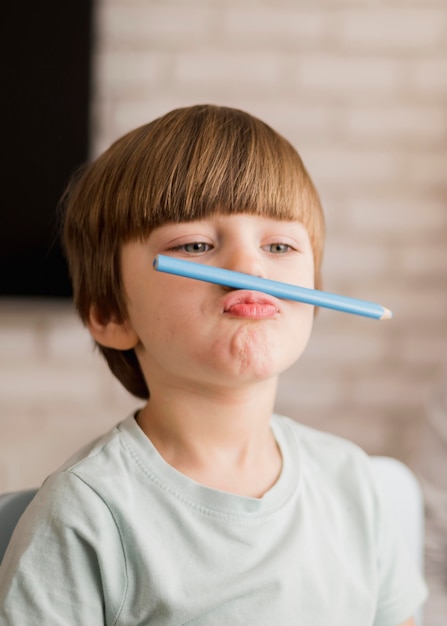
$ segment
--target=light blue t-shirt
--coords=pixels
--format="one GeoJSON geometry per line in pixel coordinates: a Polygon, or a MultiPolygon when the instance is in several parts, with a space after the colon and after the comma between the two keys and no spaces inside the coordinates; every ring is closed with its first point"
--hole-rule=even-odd
{"type": "Polygon", "coordinates": [[[426,597],[427,589],[379,499],[367,455],[350,442],[304,427],[287,418],[273,415],[272,428],[283,457],[283,468],[277,483],[260,499],[239,496],[202,486],[167,464],[131,416],[80,453],[46,480],[20,522],[0,568],[0,625],[5,626],[101,626],[180,626],[250,626],[397,626],[410,617],[426,597]]]}

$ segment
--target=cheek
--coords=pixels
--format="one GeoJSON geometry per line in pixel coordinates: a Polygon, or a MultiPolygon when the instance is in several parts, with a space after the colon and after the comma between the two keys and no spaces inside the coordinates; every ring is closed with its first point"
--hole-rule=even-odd
{"type": "Polygon", "coordinates": [[[301,279],[299,283],[302,286],[311,289],[315,289],[315,276],[313,264],[309,262],[308,266],[304,270],[301,275],[301,279]]]}
{"type": "Polygon", "coordinates": [[[183,312],[187,309],[188,297],[188,290],[183,281],[169,276],[165,277],[160,275],[150,280],[138,279],[129,280],[131,287],[129,290],[129,312],[139,317],[142,323],[155,319],[161,322],[164,318],[173,317],[176,311],[183,312]]]}
{"type": "Polygon", "coordinates": [[[297,303],[293,303],[294,311],[294,315],[290,316],[285,333],[287,338],[284,343],[284,348],[291,356],[295,355],[295,359],[299,357],[306,347],[312,332],[314,317],[314,307],[305,304],[297,303]]]}
{"type": "Polygon", "coordinates": [[[165,344],[166,351],[170,349],[171,344],[191,342],[203,323],[203,315],[200,309],[200,300],[193,288],[188,288],[189,284],[185,281],[169,281],[165,284],[153,287],[138,308],[138,321],[142,340],[148,349],[155,345],[159,346],[165,344]]]}

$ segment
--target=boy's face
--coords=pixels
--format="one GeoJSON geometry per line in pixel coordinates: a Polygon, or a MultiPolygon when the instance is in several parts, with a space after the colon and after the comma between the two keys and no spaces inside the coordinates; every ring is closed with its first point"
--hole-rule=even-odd
{"type": "Polygon", "coordinates": [[[238,387],[276,377],[296,361],[306,346],[312,327],[314,311],[311,305],[278,299],[253,291],[235,290],[217,285],[154,271],[152,262],[155,256],[161,254],[311,288],[314,283],[314,268],[312,251],[307,231],[301,224],[246,214],[228,215],[217,214],[205,220],[164,225],[153,231],[145,242],[134,241],[124,245],[122,252],[122,276],[128,303],[129,318],[126,324],[138,339],[136,350],[142,368],[151,389],[160,384],[189,386],[196,391],[202,387],[238,387]]]}

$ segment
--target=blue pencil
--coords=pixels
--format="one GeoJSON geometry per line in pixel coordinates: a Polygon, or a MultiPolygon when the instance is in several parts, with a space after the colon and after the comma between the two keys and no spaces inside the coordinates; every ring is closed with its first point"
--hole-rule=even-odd
{"type": "Polygon", "coordinates": [[[389,319],[393,316],[390,310],[378,304],[358,299],[338,295],[322,291],[297,286],[211,266],[179,259],[159,254],[153,261],[154,268],[159,271],[239,289],[253,290],[265,293],[279,298],[302,302],[316,306],[332,309],[339,311],[377,319],[389,319]]]}

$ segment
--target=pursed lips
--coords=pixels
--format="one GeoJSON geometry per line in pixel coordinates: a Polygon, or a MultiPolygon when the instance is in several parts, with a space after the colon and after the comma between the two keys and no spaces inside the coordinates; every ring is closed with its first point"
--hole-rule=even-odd
{"type": "Polygon", "coordinates": [[[260,293],[244,291],[234,291],[226,296],[223,301],[223,312],[231,316],[252,319],[267,319],[275,317],[280,311],[278,304],[275,299],[260,293]]]}

